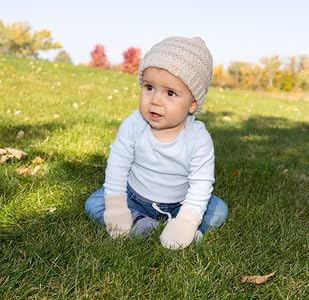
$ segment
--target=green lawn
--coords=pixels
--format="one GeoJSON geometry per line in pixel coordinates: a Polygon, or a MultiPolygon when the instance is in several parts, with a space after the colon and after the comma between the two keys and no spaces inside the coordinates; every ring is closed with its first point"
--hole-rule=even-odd
{"type": "Polygon", "coordinates": [[[102,185],[108,151],[121,120],[138,106],[139,89],[134,76],[108,71],[29,60],[0,57],[0,148],[9,147],[24,150],[28,155],[20,160],[11,160],[0,164],[0,299],[305,299],[308,295],[308,277],[309,163],[309,102],[270,98],[250,92],[225,91],[211,88],[204,107],[205,111],[198,116],[206,125],[213,137],[216,149],[216,178],[215,193],[227,201],[230,209],[229,220],[220,230],[207,234],[202,242],[182,251],[165,250],[159,243],[160,228],[147,239],[112,240],[101,227],[88,219],[83,211],[83,204],[89,194],[102,185]],[[17,167],[30,166],[37,155],[45,161],[35,176],[18,175],[17,167]],[[276,271],[275,276],[263,284],[257,285],[240,282],[241,275],[264,275],[276,271]],[[22,139],[15,138],[21,130],[25,132],[22,139]]]}

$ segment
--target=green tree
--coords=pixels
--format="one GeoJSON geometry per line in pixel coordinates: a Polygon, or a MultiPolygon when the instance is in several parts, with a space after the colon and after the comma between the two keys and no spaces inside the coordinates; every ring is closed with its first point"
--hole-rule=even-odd
{"type": "Polygon", "coordinates": [[[296,75],[297,69],[297,58],[294,56],[290,56],[281,71],[277,73],[276,80],[276,87],[279,87],[280,90],[286,91],[290,91],[294,89],[296,85],[297,77],[297,73],[296,75]]]}
{"type": "Polygon", "coordinates": [[[65,63],[70,64],[72,64],[72,61],[70,56],[66,51],[62,50],[61,51],[60,50],[54,59],[55,62],[65,63]]]}
{"type": "Polygon", "coordinates": [[[29,57],[33,57],[37,58],[39,51],[46,51],[52,49],[58,49],[62,47],[59,42],[53,42],[50,31],[45,29],[39,31],[31,32],[31,28],[27,22],[20,22],[9,24],[6,27],[1,20],[0,23],[0,53],[5,54],[15,54],[21,56],[29,57]]]}

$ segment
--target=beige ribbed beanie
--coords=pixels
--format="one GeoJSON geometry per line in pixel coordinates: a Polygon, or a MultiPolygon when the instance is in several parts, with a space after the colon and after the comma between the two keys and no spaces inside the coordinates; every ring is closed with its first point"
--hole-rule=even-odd
{"type": "Polygon", "coordinates": [[[144,70],[149,67],[155,67],[167,70],[168,71],[175,76],[180,78],[184,82],[191,92],[194,97],[197,101],[198,107],[197,111],[201,111],[210,83],[212,76],[212,56],[205,43],[201,38],[197,37],[193,38],[179,37],[169,37],[154,45],[146,54],[141,62],[139,69],[138,78],[140,85],[142,82],[142,78],[144,70]]]}

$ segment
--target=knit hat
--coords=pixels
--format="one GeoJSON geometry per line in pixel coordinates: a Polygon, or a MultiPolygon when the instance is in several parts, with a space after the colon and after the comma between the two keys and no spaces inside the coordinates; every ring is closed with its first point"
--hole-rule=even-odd
{"type": "Polygon", "coordinates": [[[212,76],[212,56],[205,43],[201,38],[197,37],[193,38],[179,37],[169,37],[154,45],[146,54],[140,64],[138,76],[139,83],[141,86],[143,73],[146,68],[153,67],[164,69],[182,80],[190,90],[198,105],[197,111],[201,111],[210,83],[212,76]]]}

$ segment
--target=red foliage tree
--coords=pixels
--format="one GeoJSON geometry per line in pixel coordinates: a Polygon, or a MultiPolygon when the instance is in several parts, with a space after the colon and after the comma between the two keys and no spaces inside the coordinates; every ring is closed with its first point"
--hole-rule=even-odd
{"type": "Polygon", "coordinates": [[[91,53],[91,61],[89,62],[89,66],[94,67],[108,69],[110,66],[110,64],[105,53],[105,49],[103,45],[99,44],[97,44],[94,48],[94,49],[91,53]]]}
{"type": "Polygon", "coordinates": [[[122,64],[121,65],[121,71],[124,72],[132,74],[137,74],[139,66],[141,59],[141,51],[139,48],[129,47],[124,53],[123,51],[123,56],[124,60],[122,64]]]}

